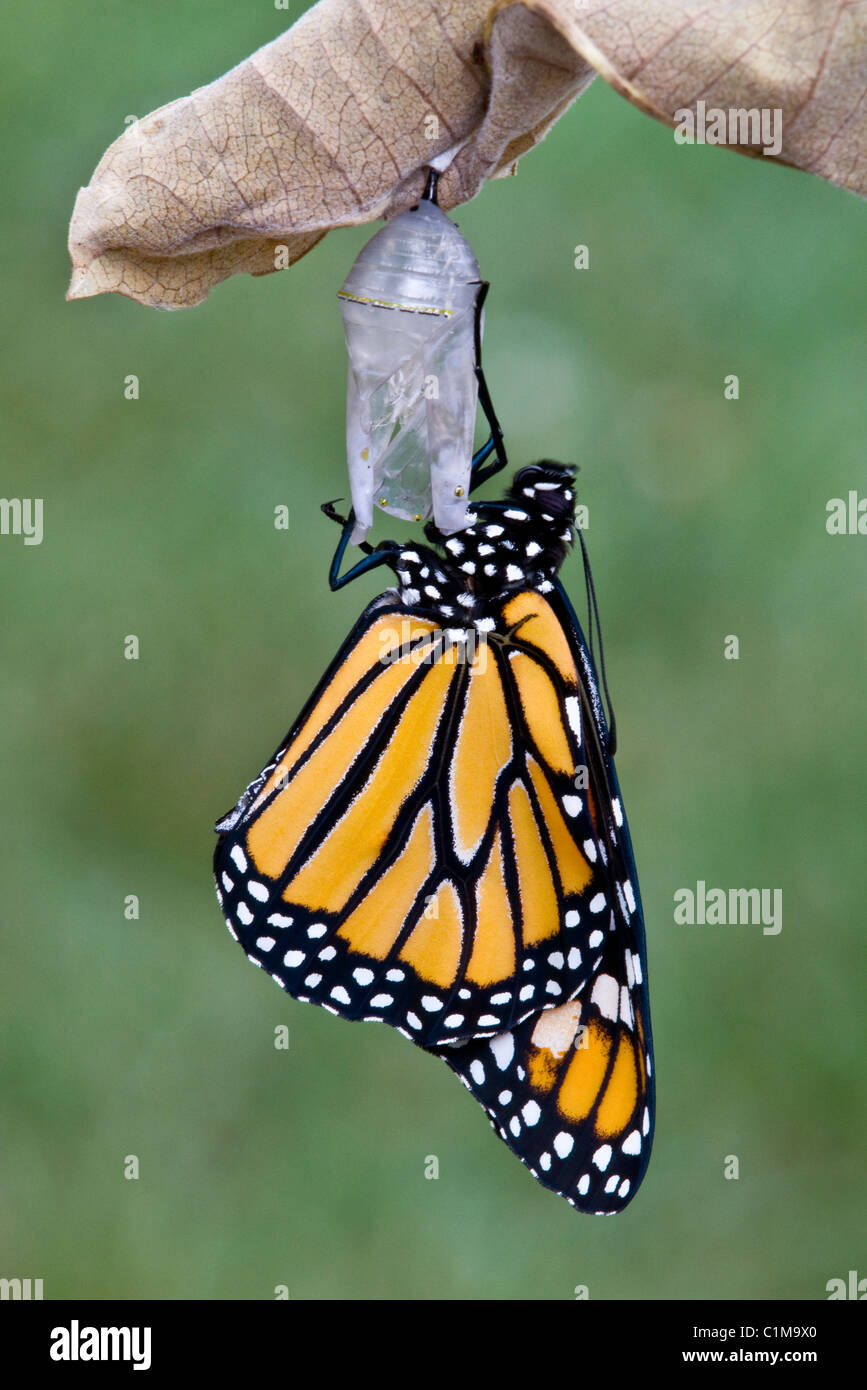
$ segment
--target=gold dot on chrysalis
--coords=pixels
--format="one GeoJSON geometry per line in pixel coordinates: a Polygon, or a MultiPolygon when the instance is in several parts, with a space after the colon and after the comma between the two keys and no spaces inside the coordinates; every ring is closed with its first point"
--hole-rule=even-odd
{"type": "Polygon", "coordinates": [[[387,506],[387,499],[383,497],[383,498],[380,499],[379,504],[383,508],[387,506]]]}
{"type": "Polygon", "coordinates": [[[416,513],[413,518],[415,522],[419,522],[422,518],[421,514],[416,513]]]}
{"type": "Polygon", "coordinates": [[[462,497],[464,494],[464,487],[459,486],[454,489],[454,495],[457,497],[462,497]]]}

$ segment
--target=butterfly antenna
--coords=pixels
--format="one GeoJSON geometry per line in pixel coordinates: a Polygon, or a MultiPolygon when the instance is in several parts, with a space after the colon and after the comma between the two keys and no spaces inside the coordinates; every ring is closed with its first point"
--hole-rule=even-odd
{"type": "Polygon", "coordinates": [[[591,574],[589,564],[589,558],[584,540],[579,529],[578,533],[583,556],[586,598],[587,602],[589,647],[591,658],[595,661],[595,625],[593,619],[593,595],[591,574]]]}
{"type": "Polygon", "coordinates": [[[616,720],[607,680],[603,643],[597,598],[587,549],[581,528],[577,532],[582,552],[588,601],[590,655],[595,660],[593,631],[595,626],[599,647],[599,670],[608,711],[608,752],[612,757],[616,750],[617,741],[616,732],[616,720]]]}

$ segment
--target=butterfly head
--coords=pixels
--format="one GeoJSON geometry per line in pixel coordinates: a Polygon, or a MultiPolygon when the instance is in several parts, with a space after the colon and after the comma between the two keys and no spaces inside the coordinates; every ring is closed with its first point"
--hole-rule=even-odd
{"type": "Polygon", "coordinates": [[[522,468],[515,474],[510,490],[510,496],[533,513],[534,517],[545,524],[552,524],[562,520],[571,524],[574,517],[575,505],[575,467],[562,465],[549,460],[542,461],[522,468]]]}
{"type": "Polygon", "coordinates": [[[515,475],[508,496],[515,505],[508,508],[505,515],[511,518],[526,514],[526,520],[516,528],[530,537],[523,548],[528,558],[535,557],[533,567],[543,583],[556,575],[574,539],[575,511],[575,468],[546,460],[519,469],[515,475]]]}

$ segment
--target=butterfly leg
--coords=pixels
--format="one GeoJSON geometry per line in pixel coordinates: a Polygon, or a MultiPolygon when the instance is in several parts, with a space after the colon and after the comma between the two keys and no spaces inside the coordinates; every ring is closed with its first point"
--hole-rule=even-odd
{"type": "Polygon", "coordinates": [[[339,573],[355,522],[354,511],[350,510],[348,517],[344,518],[336,510],[333,502],[327,502],[320,507],[324,514],[341,526],[341,534],[329,569],[329,584],[332,591],[336,591],[360,576],[382,565],[391,563],[396,552],[400,548],[395,541],[384,541],[374,548],[366,542],[361,542],[359,548],[365,552],[364,558],[352,567],[343,576],[339,573]]]}
{"type": "Polygon", "coordinates": [[[475,373],[478,384],[478,399],[491,431],[489,439],[474,455],[472,461],[470,490],[472,491],[507,466],[508,462],[503,433],[494,409],[481,362],[481,336],[482,310],[489,288],[489,282],[481,282],[475,306],[475,373]],[[492,454],[496,454],[493,462],[487,463],[492,454]]]}

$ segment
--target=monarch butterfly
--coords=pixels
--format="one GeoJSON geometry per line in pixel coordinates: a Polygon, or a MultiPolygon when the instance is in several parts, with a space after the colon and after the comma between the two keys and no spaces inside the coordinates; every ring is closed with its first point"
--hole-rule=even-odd
{"type": "Polygon", "coordinates": [[[541,1181],[585,1211],[617,1211],[634,1195],[650,1154],[653,1082],[643,923],[637,883],[595,668],[577,620],[556,575],[573,535],[574,470],[545,462],[519,470],[506,500],[474,504],[470,528],[447,540],[428,526],[432,547],[384,542],[348,575],[338,579],[346,528],[332,566],[333,587],[376,562],[393,567],[398,585],[371,601],[276,753],[230,813],[217,822],[216,887],[230,930],[251,957],[297,999],[315,1002],[344,1018],[383,1020],[447,1062],[488,1111],[496,1130],[541,1181]]]}
{"type": "MultiPolygon", "coordinates": [[[[428,545],[383,541],[343,576],[339,571],[356,522],[325,503],[323,511],[343,527],[328,577],[334,590],[379,565],[391,567],[398,581],[368,605],[271,760],[216,827],[215,873],[218,897],[232,936],[286,991],[347,1019],[384,1021],[447,1063],[485,1108],[496,1131],[542,1183],[585,1212],[610,1213],[624,1208],[644,1176],[652,1140],[654,1089],[643,919],[630,842],[614,767],[614,721],[606,719],[592,652],[598,611],[581,531],[590,612],[590,649],[557,574],[575,535],[574,469],[545,461],[519,470],[505,499],[473,503],[466,529],[451,537],[427,525],[428,545]]],[[[476,301],[475,374],[492,435],[472,460],[471,490],[507,464],[503,439],[481,368],[481,311],[488,285],[482,281],[476,301]]]]}

